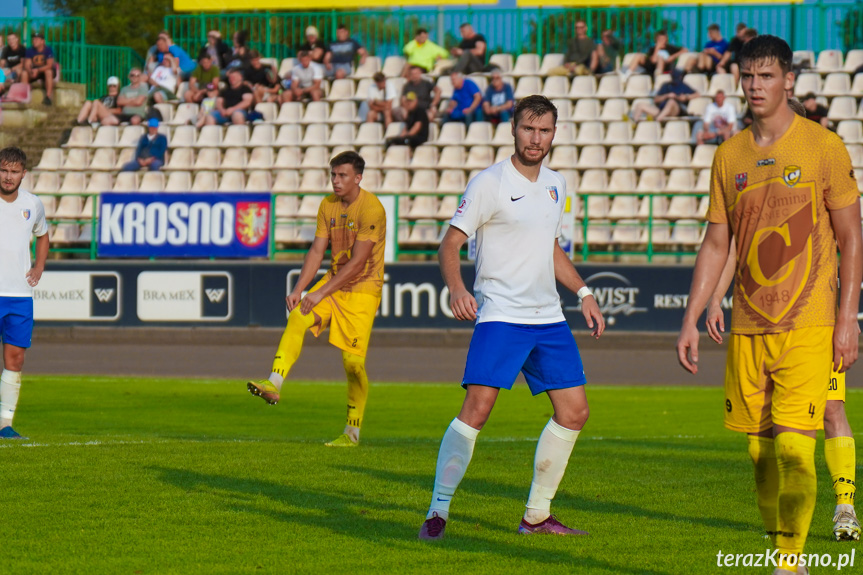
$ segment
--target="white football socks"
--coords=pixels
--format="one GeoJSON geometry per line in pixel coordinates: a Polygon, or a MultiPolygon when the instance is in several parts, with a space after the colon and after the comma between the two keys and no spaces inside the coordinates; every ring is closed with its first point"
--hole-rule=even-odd
{"type": "Polygon", "coordinates": [[[274,384],[276,388],[280,391],[284,381],[284,377],[274,372],[273,371],[268,378],[269,381],[274,384]]]}
{"type": "Polygon", "coordinates": [[[549,517],[551,502],[563,477],[569,458],[580,431],[567,429],[550,419],[538,440],[534,464],[534,475],[524,517],[526,521],[534,525],[543,521],[549,517]]]}
{"type": "Polygon", "coordinates": [[[4,369],[0,375],[0,428],[12,425],[14,414],[18,401],[21,383],[21,373],[4,369]]]}
{"type": "Polygon", "coordinates": [[[431,504],[426,519],[432,518],[435,513],[444,520],[448,519],[449,509],[452,498],[465,473],[472,456],[476,439],[480,431],[455,418],[446,431],[442,440],[437,461],[435,481],[431,504]]]}

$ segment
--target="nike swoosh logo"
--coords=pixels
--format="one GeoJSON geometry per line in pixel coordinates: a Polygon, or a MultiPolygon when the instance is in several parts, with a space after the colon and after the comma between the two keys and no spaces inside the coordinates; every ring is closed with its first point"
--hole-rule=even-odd
{"type": "Polygon", "coordinates": [[[519,200],[525,197],[524,194],[523,196],[517,197],[511,197],[511,201],[514,202],[519,200]]]}

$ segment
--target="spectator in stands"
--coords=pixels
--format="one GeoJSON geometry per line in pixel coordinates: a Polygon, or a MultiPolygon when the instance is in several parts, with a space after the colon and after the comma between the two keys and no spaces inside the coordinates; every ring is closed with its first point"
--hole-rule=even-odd
{"type": "Polygon", "coordinates": [[[246,124],[254,107],[254,97],[253,90],[244,83],[242,67],[231,67],[227,73],[228,85],[220,91],[214,109],[205,119],[205,124],[209,125],[230,123],[237,124],[246,124]]]}
{"type": "Polygon", "coordinates": [[[713,72],[729,48],[729,42],[723,38],[719,26],[713,22],[708,28],[708,35],[709,39],[701,53],[698,55],[695,69],[699,72],[707,74],[713,72]]]}
{"type": "Polygon", "coordinates": [[[668,43],[668,33],[664,30],[659,30],[654,34],[655,44],[648,49],[647,53],[640,53],[635,55],[629,67],[623,74],[625,78],[634,73],[643,73],[653,76],[668,72],[669,69],[673,67],[675,61],[683,54],[687,52],[686,48],[672,45],[668,43]]]}
{"type": "Polygon", "coordinates": [[[683,82],[684,71],[677,69],[671,69],[671,81],[664,83],[654,97],[653,102],[639,102],[634,105],[631,114],[633,120],[637,122],[645,118],[660,121],[687,114],[686,105],[693,99],[699,96],[698,92],[683,82]]]}
{"type": "Polygon", "coordinates": [[[199,64],[204,54],[208,54],[212,62],[220,70],[225,70],[232,59],[232,49],[222,40],[221,33],[217,30],[210,30],[207,35],[207,42],[200,50],[198,56],[199,64]]]}
{"type": "Polygon", "coordinates": [[[623,51],[623,46],[619,39],[616,38],[612,30],[606,28],[601,35],[601,42],[596,47],[599,63],[598,74],[613,72],[616,68],[618,59],[623,51]]]}
{"type": "Polygon", "coordinates": [[[139,68],[131,68],[129,75],[130,84],[122,88],[118,97],[117,103],[122,109],[119,115],[112,115],[114,118],[106,118],[100,121],[104,125],[116,125],[122,122],[128,122],[134,125],[141,124],[144,118],[147,117],[147,105],[149,98],[149,87],[144,80],[145,77],[139,68]]]}
{"type": "Polygon", "coordinates": [[[388,81],[382,72],[376,72],[373,77],[374,83],[369,86],[368,99],[362,102],[358,113],[363,122],[375,122],[382,121],[385,129],[393,120],[393,105],[397,98],[397,92],[392,82],[388,81]]]}
{"type": "Polygon", "coordinates": [[[249,55],[250,57],[250,66],[244,70],[244,79],[253,90],[256,102],[263,102],[272,99],[277,101],[279,92],[281,88],[277,71],[274,65],[264,65],[261,56],[256,50],[252,50],[249,55]]]}
{"type": "Polygon", "coordinates": [[[298,52],[305,51],[309,53],[312,61],[319,64],[323,64],[326,56],[329,51],[328,47],[324,41],[320,39],[318,29],[314,26],[308,26],[305,31],[306,41],[299,48],[298,52]]]}
{"type": "Polygon", "coordinates": [[[409,76],[411,67],[419,67],[422,72],[431,72],[434,68],[435,64],[438,60],[447,58],[449,54],[444,48],[429,40],[428,31],[423,28],[419,28],[416,33],[415,38],[404,46],[403,51],[407,59],[406,67],[403,73],[405,77],[409,76]]]}
{"type": "Polygon", "coordinates": [[[599,58],[595,42],[588,35],[586,22],[578,19],[575,24],[575,36],[569,41],[564,59],[564,64],[550,70],[548,75],[561,75],[570,76],[591,74],[599,68],[599,58]]]}
{"type": "Polygon", "coordinates": [[[806,111],[806,118],[821,124],[824,128],[829,128],[828,112],[828,108],[818,103],[815,93],[809,92],[802,98],[802,103],[806,111]]]}
{"type": "Polygon", "coordinates": [[[336,31],[337,40],[329,45],[329,50],[326,54],[324,60],[327,76],[339,79],[350,76],[353,72],[353,66],[358,56],[360,65],[365,63],[367,56],[367,51],[355,39],[350,37],[350,33],[346,25],[339,24],[336,31]]]}
{"type": "Polygon", "coordinates": [[[151,103],[161,103],[177,99],[176,92],[178,81],[178,66],[176,61],[171,54],[165,53],[162,57],[157,66],[149,76],[148,81],[151,87],[150,91],[151,103]]]}
{"type": "Polygon", "coordinates": [[[207,85],[211,83],[218,83],[220,76],[220,70],[218,66],[214,64],[214,60],[210,53],[203,50],[199,57],[199,63],[197,67],[191,75],[188,82],[188,87],[183,96],[184,102],[199,103],[207,96],[207,85]]]}
{"type": "Polygon", "coordinates": [[[218,97],[218,83],[214,81],[213,83],[207,84],[205,92],[206,96],[201,100],[198,115],[196,122],[196,127],[199,129],[205,125],[207,116],[215,109],[215,107],[218,97]]]}
{"type": "Polygon", "coordinates": [[[17,33],[12,32],[7,35],[7,43],[0,52],[0,67],[5,73],[8,80],[13,82],[21,78],[24,70],[24,61],[26,57],[26,48],[21,44],[17,33]]]}
{"type": "Polygon", "coordinates": [[[46,94],[43,104],[47,106],[52,105],[55,69],[55,62],[53,50],[45,44],[44,34],[36,32],[32,36],[32,46],[25,51],[24,68],[21,78],[21,83],[30,83],[43,82],[46,94]]]}
{"type": "Polygon", "coordinates": [[[484,119],[496,125],[500,123],[508,123],[511,119],[514,107],[514,92],[512,86],[504,82],[500,70],[496,69],[491,72],[491,81],[485,92],[482,104],[482,108],[484,119]]]}
{"type": "Polygon", "coordinates": [[[399,121],[403,121],[407,116],[406,95],[412,91],[418,97],[418,107],[427,110],[430,121],[434,120],[441,98],[441,91],[439,87],[423,77],[423,69],[419,66],[412,66],[409,71],[408,79],[403,86],[400,101],[400,107],[394,110],[394,120],[399,121]]]}
{"type": "Polygon", "coordinates": [[[248,32],[243,30],[241,30],[234,33],[233,38],[233,43],[232,52],[228,63],[228,67],[238,67],[245,68],[249,66],[249,50],[247,46],[248,32]]]}
{"type": "Polygon", "coordinates": [[[481,119],[481,111],[480,107],[482,99],[482,95],[479,89],[473,81],[464,77],[462,73],[454,72],[450,76],[454,91],[444,118],[444,122],[461,122],[468,125],[474,121],[481,119]]]}
{"type": "Polygon", "coordinates": [[[737,114],[734,106],[726,97],[723,91],[719,90],[715,95],[713,102],[708,104],[699,126],[694,129],[697,144],[712,143],[720,144],[736,133],[737,123],[737,114]]]}
{"type": "Polygon", "coordinates": [[[119,122],[116,116],[122,112],[122,108],[118,104],[119,91],[120,85],[119,78],[113,76],[108,78],[107,83],[107,94],[98,99],[90,101],[85,101],[76,120],[76,125],[93,125],[97,124],[110,125],[117,125],[119,122]]]}
{"type": "Polygon", "coordinates": [[[291,71],[290,80],[290,89],[283,91],[281,97],[281,102],[300,101],[309,99],[313,101],[320,101],[323,95],[323,91],[321,86],[324,75],[322,66],[312,61],[310,52],[303,50],[298,55],[299,64],[294,66],[291,71]]]}
{"type": "Polygon", "coordinates": [[[157,39],[156,46],[157,52],[155,56],[159,64],[163,57],[169,53],[176,62],[175,69],[179,68],[179,74],[184,81],[188,79],[193,71],[197,68],[197,63],[185,50],[173,43],[172,39],[167,31],[162,31],[157,39]]]}
{"type": "Polygon", "coordinates": [[[386,141],[386,147],[393,145],[406,145],[414,149],[428,140],[429,132],[429,115],[427,111],[420,106],[416,93],[410,92],[405,97],[407,116],[405,122],[405,126],[398,136],[391,138],[386,141]]]}
{"type": "Polygon", "coordinates": [[[0,96],[1,96],[6,92],[7,88],[7,80],[6,75],[3,69],[1,67],[0,70],[0,96]]]}
{"type": "Polygon", "coordinates": [[[157,171],[164,165],[168,144],[166,136],[158,132],[159,124],[159,120],[155,118],[150,118],[147,123],[148,129],[147,133],[141,136],[137,146],[134,159],[123,166],[121,171],[126,172],[132,172],[146,169],[149,171],[157,171]]]}
{"type": "Polygon", "coordinates": [[[487,43],[485,37],[475,31],[471,24],[467,23],[463,23],[460,27],[460,32],[463,39],[457,47],[453,47],[450,51],[451,55],[457,59],[455,65],[451,68],[450,72],[459,72],[465,74],[484,71],[487,47],[487,43]]]}
{"type": "Polygon", "coordinates": [[[733,73],[736,84],[739,79],[739,65],[737,60],[739,52],[746,43],[757,35],[757,30],[751,28],[747,28],[745,24],[741,23],[737,27],[737,32],[735,36],[729,43],[729,47],[723,55],[716,67],[717,73],[733,73]]]}

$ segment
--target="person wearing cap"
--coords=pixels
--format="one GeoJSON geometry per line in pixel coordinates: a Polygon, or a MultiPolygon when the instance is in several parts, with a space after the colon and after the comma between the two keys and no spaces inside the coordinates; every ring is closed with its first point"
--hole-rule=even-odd
{"type": "Polygon", "coordinates": [[[364,64],[368,53],[355,39],[350,37],[350,32],[346,25],[339,24],[336,31],[337,40],[329,45],[329,49],[324,58],[324,62],[327,76],[339,79],[350,76],[353,72],[353,65],[359,55],[359,65],[364,64]]]}
{"type": "Polygon", "coordinates": [[[415,35],[415,39],[405,45],[403,51],[407,60],[405,68],[403,72],[403,76],[408,77],[411,67],[417,66],[427,73],[433,70],[437,61],[443,59],[448,59],[449,53],[446,49],[429,40],[429,36],[428,31],[424,28],[419,28],[415,35]]]}
{"type": "Polygon", "coordinates": [[[311,53],[307,51],[301,51],[298,55],[299,64],[294,66],[290,73],[291,84],[290,89],[282,92],[281,97],[281,102],[300,101],[310,99],[313,101],[318,101],[322,99],[323,91],[321,86],[324,75],[322,66],[312,61],[311,53]]]}
{"type": "Polygon", "coordinates": [[[244,70],[244,81],[252,88],[256,102],[263,102],[271,99],[276,100],[281,87],[278,76],[278,73],[274,65],[264,65],[260,53],[256,50],[252,50],[249,55],[250,57],[250,66],[244,70]]]}
{"type": "Polygon", "coordinates": [[[227,74],[228,85],[220,91],[216,101],[215,108],[205,119],[205,125],[219,125],[228,123],[239,124],[245,124],[248,120],[254,106],[254,99],[253,90],[243,82],[243,70],[239,67],[229,67],[227,74]]]}
{"type": "Polygon", "coordinates": [[[11,81],[15,81],[22,76],[26,54],[26,49],[21,43],[17,33],[11,32],[7,36],[7,43],[0,51],[0,67],[5,73],[7,80],[11,81]]]}
{"type": "Polygon", "coordinates": [[[159,120],[155,118],[150,118],[147,123],[148,131],[140,139],[137,145],[134,159],[123,166],[121,171],[126,172],[138,171],[142,169],[146,169],[150,171],[157,171],[164,165],[168,144],[166,136],[158,131],[160,125],[159,120]]]}
{"type": "Polygon", "coordinates": [[[200,101],[198,117],[195,126],[199,129],[205,125],[206,119],[213,110],[214,112],[219,92],[218,84],[215,82],[208,84],[205,88],[205,92],[206,96],[200,101]]]}
{"type": "Polygon", "coordinates": [[[211,83],[218,83],[220,76],[220,70],[209,53],[205,51],[199,55],[199,65],[192,74],[189,79],[188,89],[183,93],[183,98],[184,102],[199,103],[206,97],[206,86],[211,83]]]}
{"type": "Polygon", "coordinates": [[[199,65],[204,54],[208,54],[212,63],[220,70],[225,70],[232,59],[232,50],[230,46],[222,40],[221,33],[217,30],[210,30],[207,34],[207,41],[201,48],[198,54],[199,65]]]}
{"type": "Polygon", "coordinates": [[[387,148],[392,145],[403,145],[410,146],[413,150],[418,146],[427,142],[429,135],[429,116],[426,110],[420,106],[417,95],[410,91],[405,97],[405,107],[407,114],[404,127],[398,136],[388,139],[385,144],[387,148]]]}
{"type": "Polygon", "coordinates": [[[369,86],[368,98],[360,106],[358,115],[365,122],[374,122],[383,121],[384,129],[393,121],[393,105],[398,96],[395,86],[380,72],[376,72],[373,77],[374,83],[369,86]]]}
{"type": "Polygon", "coordinates": [[[631,113],[632,120],[637,122],[645,118],[660,121],[673,117],[687,115],[687,104],[692,100],[700,96],[699,92],[683,82],[684,71],[678,68],[673,68],[671,74],[671,80],[662,85],[654,97],[652,102],[647,101],[634,104],[631,113]]]}
{"type": "Polygon", "coordinates": [[[37,32],[31,36],[32,46],[26,49],[23,71],[21,77],[21,83],[35,83],[40,81],[44,84],[46,95],[43,101],[44,105],[48,106],[52,105],[55,60],[53,50],[45,44],[45,39],[42,33],[37,32]]]}
{"type": "Polygon", "coordinates": [[[304,51],[309,52],[312,61],[319,64],[323,64],[326,56],[329,51],[328,47],[319,36],[318,29],[314,26],[308,26],[305,31],[306,38],[306,42],[301,45],[300,46],[298,51],[304,51]]]}
{"type": "Polygon", "coordinates": [[[123,110],[118,104],[118,100],[120,84],[119,78],[115,76],[110,76],[107,81],[107,94],[97,99],[90,101],[85,101],[76,120],[76,125],[91,125],[95,124],[110,125],[117,125],[119,122],[115,114],[120,114],[123,110]]]}

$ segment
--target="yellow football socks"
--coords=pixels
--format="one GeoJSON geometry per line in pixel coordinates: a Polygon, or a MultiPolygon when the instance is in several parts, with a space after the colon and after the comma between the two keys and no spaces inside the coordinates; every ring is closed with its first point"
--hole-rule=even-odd
{"type": "MultiPolygon", "coordinates": [[[[302,349],[305,332],[315,324],[315,317],[314,313],[303,315],[298,305],[289,315],[287,324],[280,341],[272,366],[272,373],[279,376],[284,380],[288,375],[291,368],[298,358],[302,349]]],[[[282,381],[276,382],[272,382],[280,389],[282,381]]]]}
{"type": "Polygon", "coordinates": [[[758,505],[766,531],[775,545],[777,526],[777,504],[779,480],[775,446],[773,438],[748,435],[749,453],[754,465],[754,470],[758,505]]]}
{"type": "Polygon", "coordinates": [[[828,469],[831,476],[834,491],[836,495],[836,504],[854,504],[856,491],[855,476],[856,457],[855,450],[855,441],[853,437],[836,437],[825,440],[825,457],[828,469]]]}
{"type": "Polygon", "coordinates": [[[369,389],[369,383],[365,367],[365,358],[360,356],[342,351],[343,364],[346,372],[348,389],[347,425],[359,429],[361,425],[367,401],[369,389]]]}
{"type": "MultiPolygon", "coordinates": [[[[774,438],[779,479],[778,512],[778,530],[776,545],[780,555],[799,555],[803,550],[815,505],[816,493],[816,473],[814,457],[816,443],[815,439],[799,433],[783,432],[774,438]]],[[[778,567],[793,570],[797,567],[781,561],[778,567]]]]}

